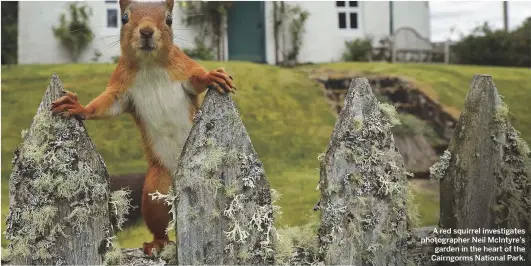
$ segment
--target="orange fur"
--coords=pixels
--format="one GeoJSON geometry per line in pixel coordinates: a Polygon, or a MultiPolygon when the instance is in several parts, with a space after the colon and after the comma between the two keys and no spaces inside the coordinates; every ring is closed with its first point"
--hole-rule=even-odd
{"type": "Polygon", "coordinates": [[[140,70],[148,68],[162,68],[166,70],[171,80],[181,82],[190,85],[186,92],[192,103],[188,107],[188,121],[193,121],[194,114],[199,110],[204,93],[209,85],[220,92],[232,92],[236,90],[232,82],[232,78],[221,68],[209,71],[190,58],[178,47],[173,44],[173,36],[172,29],[166,23],[166,19],[173,8],[173,0],[167,0],[163,3],[150,2],[146,3],[140,3],[127,0],[120,0],[121,13],[129,15],[129,22],[122,25],[120,37],[121,55],[115,70],[112,74],[105,90],[98,96],[85,106],[80,104],[76,95],[70,92],[52,104],[52,111],[67,116],[80,116],[85,119],[94,119],[105,118],[117,115],[123,112],[131,114],[141,134],[143,150],[148,164],[148,170],[143,188],[141,209],[144,222],[154,237],[153,241],[149,243],[144,243],[144,253],[151,255],[151,248],[162,248],[168,241],[168,236],[165,231],[170,219],[168,206],[163,203],[152,200],[149,194],[158,191],[163,194],[167,193],[172,184],[172,179],[168,170],[162,165],[161,158],[157,157],[145,123],[135,109],[135,102],[126,97],[140,70]],[[141,49],[139,45],[144,42],[139,31],[144,28],[149,28],[153,30],[153,35],[150,40],[156,48],[147,52],[141,49]]]}
{"type": "Polygon", "coordinates": [[[158,201],[151,198],[149,192],[155,192],[157,191],[163,194],[166,194],[172,185],[172,179],[167,169],[158,164],[151,163],[146,176],[143,189],[141,209],[143,219],[145,224],[154,236],[154,241],[150,243],[144,243],[144,251],[147,253],[151,252],[152,247],[159,249],[163,247],[157,242],[161,242],[164,244],[169,241],[166,229],[171,218],[169,213],[170,209],[162,200],[158,201]]]}

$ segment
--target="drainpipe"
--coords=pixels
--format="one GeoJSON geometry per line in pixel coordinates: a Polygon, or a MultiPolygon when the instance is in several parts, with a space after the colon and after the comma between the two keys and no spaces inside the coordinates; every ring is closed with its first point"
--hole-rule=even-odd
{"type": "Polygon", "coordinates": [[[223,61],[227,61],[228,59],[228,13],[223,16],[223,56],[223,61]]]}
{"type": "Polygon", "coordinates": [[[390,36],[392,36],[394,32],[393,17],[393,1],[389,1],[389,19],[390,25],[389,23],[390,29],[390,36]]]}
{"type": "Polygon", "coordinates": [[[504,29],[507,33],[508,29],[508,3],[507,1],[503,1],[503,13],[504,25],[504,29]]]}

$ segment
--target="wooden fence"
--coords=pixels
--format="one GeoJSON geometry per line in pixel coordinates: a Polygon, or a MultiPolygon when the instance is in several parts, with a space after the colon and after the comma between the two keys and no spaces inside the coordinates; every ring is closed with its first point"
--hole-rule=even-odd
{"type": "MultiPolygon", "coordinates": [[[[279,235],[274,223],[277,217],[276,194],[271,189],[262,166],[231,97],[209,91],[181,155],[181,162],[174,174],[174,188],[168,195],[154,194],[154,198],[167,201],[172,207],[174,233],[178,236],[176,244],[169,246],[159,255],[167,261],[150,261],[131,250],[121,250],[116,243],[114,235],[124,221],[130,203],[126,191],[110,192],[106,166],[91,141],[81,121],[52,117],[49,112],[49,103],[64,93],[61,81],[54,75],[29,130],[23,133],[23,144],[15,153],[13,173],[10,178],[10,210],[7,221],[6,237],[11,241],[7,254],[3,252],[2,261],[14,264],[143,264],[330,264],[353,265],[430,265],[445,258],[466,258],[471,254],[470,243],[452,244],[434,243],[433,239],[464,237],[455,232],[434,234],[435,227],[415,228],[416,212],[412,202],[402,157],[397,151],[390,128],[399,123],[394,106],[377,102],[366,77],[353,80],[325,153],[320,156],[320,169],[321,215],[319,228],[310,244],[296,243],[279,235]],[[435,248],[447,248],[451,246],[463,248],[458,252],[435,254],[435,248]],[[280,256],[279,246],[289,249],[288,256],[280,256]]],[[[503,254],[522,255],[526,261],[520,265],[528,265],[530,260],[531,186],[529,163],[529,148],[507,120],[508,109],[503,103],[490,76],[479,75],[474,78],[448,150],[430,170],[433,178],[440,179],[441,204],[439,229],[495,228],[517,228],[527,230],[523,233],[525,252],[511,251],[503,254]]],[[[494,247],[515,244],[481,244],[494,247]]],[[[487,265],[507,265],[503,262],[491,262],[487,265]]],[[[458,263],[484,265],[477,261],[458,263]]]]}

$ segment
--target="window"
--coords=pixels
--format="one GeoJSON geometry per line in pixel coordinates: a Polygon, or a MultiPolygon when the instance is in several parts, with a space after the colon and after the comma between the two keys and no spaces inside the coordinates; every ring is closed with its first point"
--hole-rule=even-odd
{"type": "Polygon", "coordinates": [[[358,20],[359,6],[357,1],[336,1],[336,7],[338,10],[338,27],[341,29],[359,29],[358,20]],[[347,2],[349,3],[347,7],[347,2]]]}
{"type": "Polygon", "coordinates": [[[118,27],[118,10],[113,8],[111,9],[107,9],[107,27],[114,28],[118,27]]]}
{"type": "Polygon", "coordinates": [[[118,1],[116,0],[105,0],[106,16],[106,23],[108,28],[118,28],[119,26],[118,20],[120,15],[119,14],[119,10],[118,1]]]}
{"type": "Polygon", "coordinates": [[[357,13],[351,12],[350,15],[350,28],[352,29],[356,29],[358,28],[358,24],[357,13]]]}
{"type": "Polygon", "coordinates": [[[339,21],[339,28],[341,29],[345,29],[346,27],[346,13],[344,12],[340,12],[338,17],[339,21]]]}

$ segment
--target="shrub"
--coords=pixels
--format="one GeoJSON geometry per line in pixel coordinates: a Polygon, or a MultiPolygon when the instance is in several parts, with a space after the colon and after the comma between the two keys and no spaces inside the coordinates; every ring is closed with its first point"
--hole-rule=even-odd
{"type": "Polygon", "coordinates": [[[288,6],[288,16],[291,16],[291,23],[289,26],[289,31],[291,35],[291,50],[287,54],[287,64],[297,63],[297,59],[303,44],[302,39],[303,35],[305,32],[305,23],[309,16],[310,15],[308,11],[304,10],[299,6],[288,6]]]}
{"type": "Polygon", "coordinates": [[[61,14],[59,19],[60,23],[59,27],[53,27],[52,29],[55,37],[59,39],[64,47],[69,51],[71,58],[74,62],[77,62],[83,50],[92,42],[94,35],[89,25],[89,18],[92,14],[91,9],[85,5],[78,6],[78,3],[70,3],[68,9],[71,21],[67,21],[65,13],[61,14]]]}
{"type": "Polygon", "coordinates": [[[17,64],[17,51],[18,45],[17,41],[18,33],[18,2],[14,1],[1,1],[1,19],[2,23],[1,32],[1,64],[17,64]]]}
{"type": "Polygon", "coordinates": [[[352,41],[345,41],[346,49],[342,56],[342,61],[370,61],[372,54],[373,49],[372,44],[372,38],[359,38],[352,41]]]}
{"type": "Polygon", "coordinates": [[[183,52],[184,52],[189,56],[194,59],[199,60],[216,60],[216,57],[214,53],[212,48],[210,48],[207,46],[202,38],[196,37],[194,42],[195,42],[195,49],[183,48],[183,52]]]}
{"type": "Polygon", "coordinates": [[[192,27],[198,29],[201,33],[199,38],[201,39],[201,47],[197,45],[198,41],[196,39],[196,49],[188,49],[186,50],[199,58],[210,58],[210,53],[214,54],[214,59],[204,59],[207,60],[222,59],[222,38],[218,37],[223,35],[223,30],[222,25],[228,11],[232,5],[232,1],[176,1],[183,14],[182,21],[187,27],[192,27]],[[213,49],[206,49],[204,42],[205,36],[213,36],[213,49]]]}
{"type": "Polygon", "coordinates": [[[529,48],[531,45],[531,16],[524,21],[522,25],[513,31],[496,30],[492,30],[490,26],[486,23],[478,27],[468,36],[464,36],[461,40],[451,47],[452,53],[457,63],[464,64],[489,65],[498,66],[512,66],[527,67],[531,66],[531,55],[529,48]]]}

